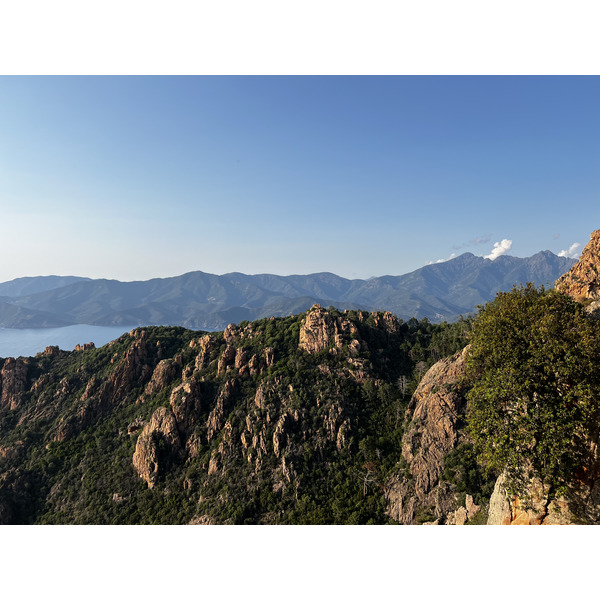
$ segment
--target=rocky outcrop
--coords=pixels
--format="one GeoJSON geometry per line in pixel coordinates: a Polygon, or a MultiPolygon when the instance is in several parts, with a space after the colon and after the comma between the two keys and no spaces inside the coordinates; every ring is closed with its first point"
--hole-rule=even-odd
{"type": "Polygon", "coordinates": [[[153,370],[149,363],[149,348],[147,342],[148,335],[146,330],[131,330],[130,335],[134,340],[126,352],[124,357],[115,370],[110,379],[117,397],[122,397],[128,393],[133,385],[137,385],[150,374],[153,370]]]}
{"type": "Polygon", "coordinates": [[[209,462],[207,475],[214,475],[221,471],[221,472],[225,472],[225,460],[234,451],[234,439],[235,433],[231,424],[231,422],[226,422],[223,428],[221,439],[217,448],[213,449],[209,462]]]}
{"type": "Polygon", "coordinates": [[[188,525],[212,525],[214,524],[214,520],[208,515],[199,515],[201,516],[196,516],[188,522],[188,525]]]}
{"type": "MultiPolygon", "coordinates": [[[[281,458],[285,449],[290,444],[290,431],[297,425],[300,418],[299,412],[297,410],[293,412],[284,412],[279,419],[276,424],[272,440],[274,453],[277,458],[281,458]]],[[[266,454],[266,447],[263,441],[262,446],[266,454]]],[[[262,442],[262,437],[256,441],[262,442]]],[[[257,444],[252,443],[256,448],[257,444]]]]}
{"type": "Polygon", "coordinates": [[[591,239],[584,249],[578,262],[566,273],[557,280],[554,288],[569,295],[577,301],[600,299],[600,229],[595,231],[591,235],[591,239]]]}
{"type": "Polygon", "coordinates": [[[379,329],[383,330],[387,333],[397,333],[400,329],[400,324],[397,318],[389,311],[379,312],[372,313],[373,324],[379,329]]]}
{"type": "Polygon", "coordinates": [[[217,342],[213,336],[207,334],[196,340],[192,340],[189,345],[192,349],[198,348],[198,353],[195,360],[195,369],[199,371],[209,364],[212,350],[217,346],[217,342]]]}
{"type": "Polygon", "coordinates": [[[166,388],[169,383],[171,383],[178,373],[179,367],[177,363],[172,359],[163,359],[158,363],[153,372],[150,380],[146,386],[143,394],[138,401],[143,402],[157,393],[166,388]]]}
{"type": "Polygon", "coordinates": [[[462,441],[461,421],[466,409],[466,402],[458,386],[465,373],[465,359],[468,347],[449,358],[439,361],[426,373],[414,394],[407,412],[410,421],[403,439],[402,454],[408,466],[408,476],[398,476],[388,483],[386,494],[388,505],[387,512],[394,519],[405,524],[421,522],[419,513],[428,513],[433,518],[443,523],[447,516],[458,508],[455,492],[452,485],[439,479],[444,472],[444,457],[462,441]]]}
{"type": "Polygon", "coordinates": [[[503,473],[497,480],[490,501],[487,525],[547,525],[568,524],[578,521],[571,511],[568,502],[563,498],[548,501],[547,491],[538,478],[534,478],[527,489],[527,499],[509,497],[505,487],[506,477],[503,473]]]}
{"type": "Polygon", "coordinates": [[[508,493],[506,486],[506,474],[502,473],[496,482],[490,501],[487,525],[540,525],[573,524],[595,524],[600,523],[600,479],[581,479],[576,476],[569,482],[567,491],[564,495],[557,498],[549,498],[548,487],[543,485],[539,478],[533,478],[520,497],[512,496],[508,493]]]}
{"type": "Polygon", "coordinates": [[[272,400],[273,390],[272,385],[268,385],[264,382],[261,382],[256,391],[254,401],[256,407],[260,409],[265,409],[268,402],[272,400]]]}
{"type": "Polygon", "coordinates": [[[95,349],[95,345],[93,341],[88,343],[84,343],[83,345],[77,344],[74,349],[76,351],[85,351],[95,349]]]}
{"type": "Polygon", "coordinates": [[[481,506],[475,504],[472,496],[467,494],[465,500],[465,506],[461,506],[452,513],[447,516],[445,520],[445,525],[463,525],[482,511],[481,510],[481,506]]]}
{"type": "Polygon", "coordinates": [[[346,444],[346,437],[350,432],[350,419],[346,416],[342,404],[335,402],[331,404],[327,414],[324,419],[324,423],[327,441],[335,443],[338,452],[342,450],[346,444]]]}
{"type": "Polygon", "coordinates": [[[235,364],[236,353],[236,349],[228,344],[221,355],[218,364],[217,375],[221,375],[226,372],[227,369],[231,367],[235,364]]]}
{"type": "Polygon", "coordinates": [[[160,473],[161,468],[169,457],[164,455],[177,454],[181,449],[181,443],[175,418],[172,412],[164,407],[160,407],[154,413],[149,424],[145,426],[137,441],[135,452],[133,456],[133,465],[139,476],[147,483],[149,488],[153,488],[160,473]]]}
{"type": "Polygon", "coordinates": [[[16,409],[20,404],[23,395],[26,390],[27,374],[27,364],[20,358],[7,358],[4,363],[0,372],[0,387],[1,391],[0,402],[0,407],[5,407],[12,410],[16,409]]]}
{"type": "Polygon", "coordinates": [[[36,355],[37,356],[42,355],[40,356],[45,356],[49,357],[58,356],[63,353],[60,349],[59,346],[47,346],[43,352],[36,355]]]}
{"type": "Polygon", "coordinates": [[[266,366],[268,367],[273,365],[275,361],[275,353],[274,348],[270,347],[268,347],[264,349],[264,358],[266,366]]]}
{"type": "Polygon", "coordinates": [[[225,383],[218,396],[215,408],[213,409],[209,415],[207,423],[207,436],[209,441],[216,436],[225,423],[226,415],[231,406],[234,395],[237,388],[237,380],[230,380],[225,383]]]}
{"type": "Polygon", "coordinates": [[[183,433],[188,432],[197,420],[197,416],[201,409],[201,395],[200,384],[196,381],[192,379],[182,383],[173,389],[170,398],[170,405],[174,416],[176,420],[179,431],[183,433]]]}
{"type": "Polygon", "coordinates": [[[340,317],[333,316],[326,310],[317,304],[308,311],[300,329],[299,342],[299,347],[312,355],[330,347],[330,350],[335,352],[343,347],[344,340],[346,340],[352,350],[356,353],[360,348],[360,342],[356,339],[349,339],[358,335],[358,329],[350,320],[340,317]]]}
{"type": "Polygon", "coordinates": [[[138,433],[146,423],[142,416],[138,416],[135,420],[128,424],[127,429],[127,434],[132,435],[138,433]]]}
{"type": "Polygon", "coordinates": [[[234,365],[236,369],[240,369],[246,364],[248,357],[247,351],[244,348],[240,347],[236,350],[234,365]]]}

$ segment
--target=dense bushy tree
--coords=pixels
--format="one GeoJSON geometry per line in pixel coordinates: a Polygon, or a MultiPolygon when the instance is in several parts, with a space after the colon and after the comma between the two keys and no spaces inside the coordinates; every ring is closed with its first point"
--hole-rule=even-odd
{"type": "Polygon", "coordinates": [[[500,294],[479,313],[471,335],[471,349],[467,364],[467,372],[472,386],[468,396],[468,416],[470,433],[481,461],[490,469],[507,472],[509,490],[515,493],[523,492],[526,483],[534,474],[550,487],[550,493],[559,494],[565,492],[565,484],[585,461],[586,438],[597,415],[600,395],[599,369],[600,349],[600,326],[584,314],[582,306],[564,294],[528,285],[500,294]]]}

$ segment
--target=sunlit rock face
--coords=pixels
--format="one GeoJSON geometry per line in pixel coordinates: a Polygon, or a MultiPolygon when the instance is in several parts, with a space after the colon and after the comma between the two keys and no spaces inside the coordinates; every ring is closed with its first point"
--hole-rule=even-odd
{"type": "Polygon", "coordinates": [[[569,295],[578,301],[590,300],[600,300],[600,229],[595,231],[591,235],[591,239],[584,249],[578,262],[566,273],[556,281],[555,288],[569,295]]]}

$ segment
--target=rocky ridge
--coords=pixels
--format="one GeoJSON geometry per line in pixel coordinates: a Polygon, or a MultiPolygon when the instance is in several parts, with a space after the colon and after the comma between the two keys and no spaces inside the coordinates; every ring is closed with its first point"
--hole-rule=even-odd
{"type": "Polygon", "coordinates": [[[468,351],[458,334],[444,351],[433,344],[438,325],[401,323],[390,312],[339,311],[316,305],[301,316],[230,325],[221,333],[192,332],[179,328],[150,328],[135,330],[104,347],[68,353],[51,346],[32,359],[0,359],[0,522],[155,522],[216,523],[357,522],[396,522],[404,524],[463,524],[483,522],[489,497],[489,524],[600,522],[600,461],[595,453],[568,497],[547,502],[540,482],[532,482],[531,503],[507,497],[501,476],[484,498],[465,484],[469,442],[464,426],[466,409],[463,381],[468,351]],[[22,512],[40,500],[44,505],[31,515],[22,512]]]}
{"type": "Polygon", "coordinates": [[[190,332],[181,328],[151,328],[135,330],[104,347],[67,352],[52,347],[30,359],[6,359],[1,362],[0,451],[0,517],[3,522],[137,522],[171,522],[216,523],[249,522],[386,522],[381,502],[390,462],[386,452],[400,452],[390,443],[405,407],[406,384],[416,361],[424,356],[421,344],[432,336],[421,333],[435,327],[430,324],[402,324],[389,313],[343,312],[314,307],[306,315],[228,326],[223,333],[190,332]],[[401,391],[396,382],[403,373],[405,381],[401,391]]]}

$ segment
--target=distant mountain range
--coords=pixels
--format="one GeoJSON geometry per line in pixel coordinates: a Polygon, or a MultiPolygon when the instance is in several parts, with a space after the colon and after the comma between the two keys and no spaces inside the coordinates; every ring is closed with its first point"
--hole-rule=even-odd
{"type": "Polygon", "coordinates": [[[553,286],[556,279],[570,269],[576,261],[544,251],[527,258],[500,256],[494,261],[466,253],[445,262],[428,265],[405,275],[349,280],[331,273],[283,276],[234,273],[214,275],[198,271],[174,277],[131,282],[58,276],[20,278],[0,284],[0,326],[10,328],[33,328],[58,327],[76,324],[105,325],[179,325],[192,329],[219,330],[231,323],[273,316],[286,316],[304,311],[316,303],[341,309],[388,310],[405,320],[428,317],[432,322],[451,321],[475,311],[477,306],[493,299],[498,291],[509,291],[513,285],[531,281],[538,285],[553,286]]]}

